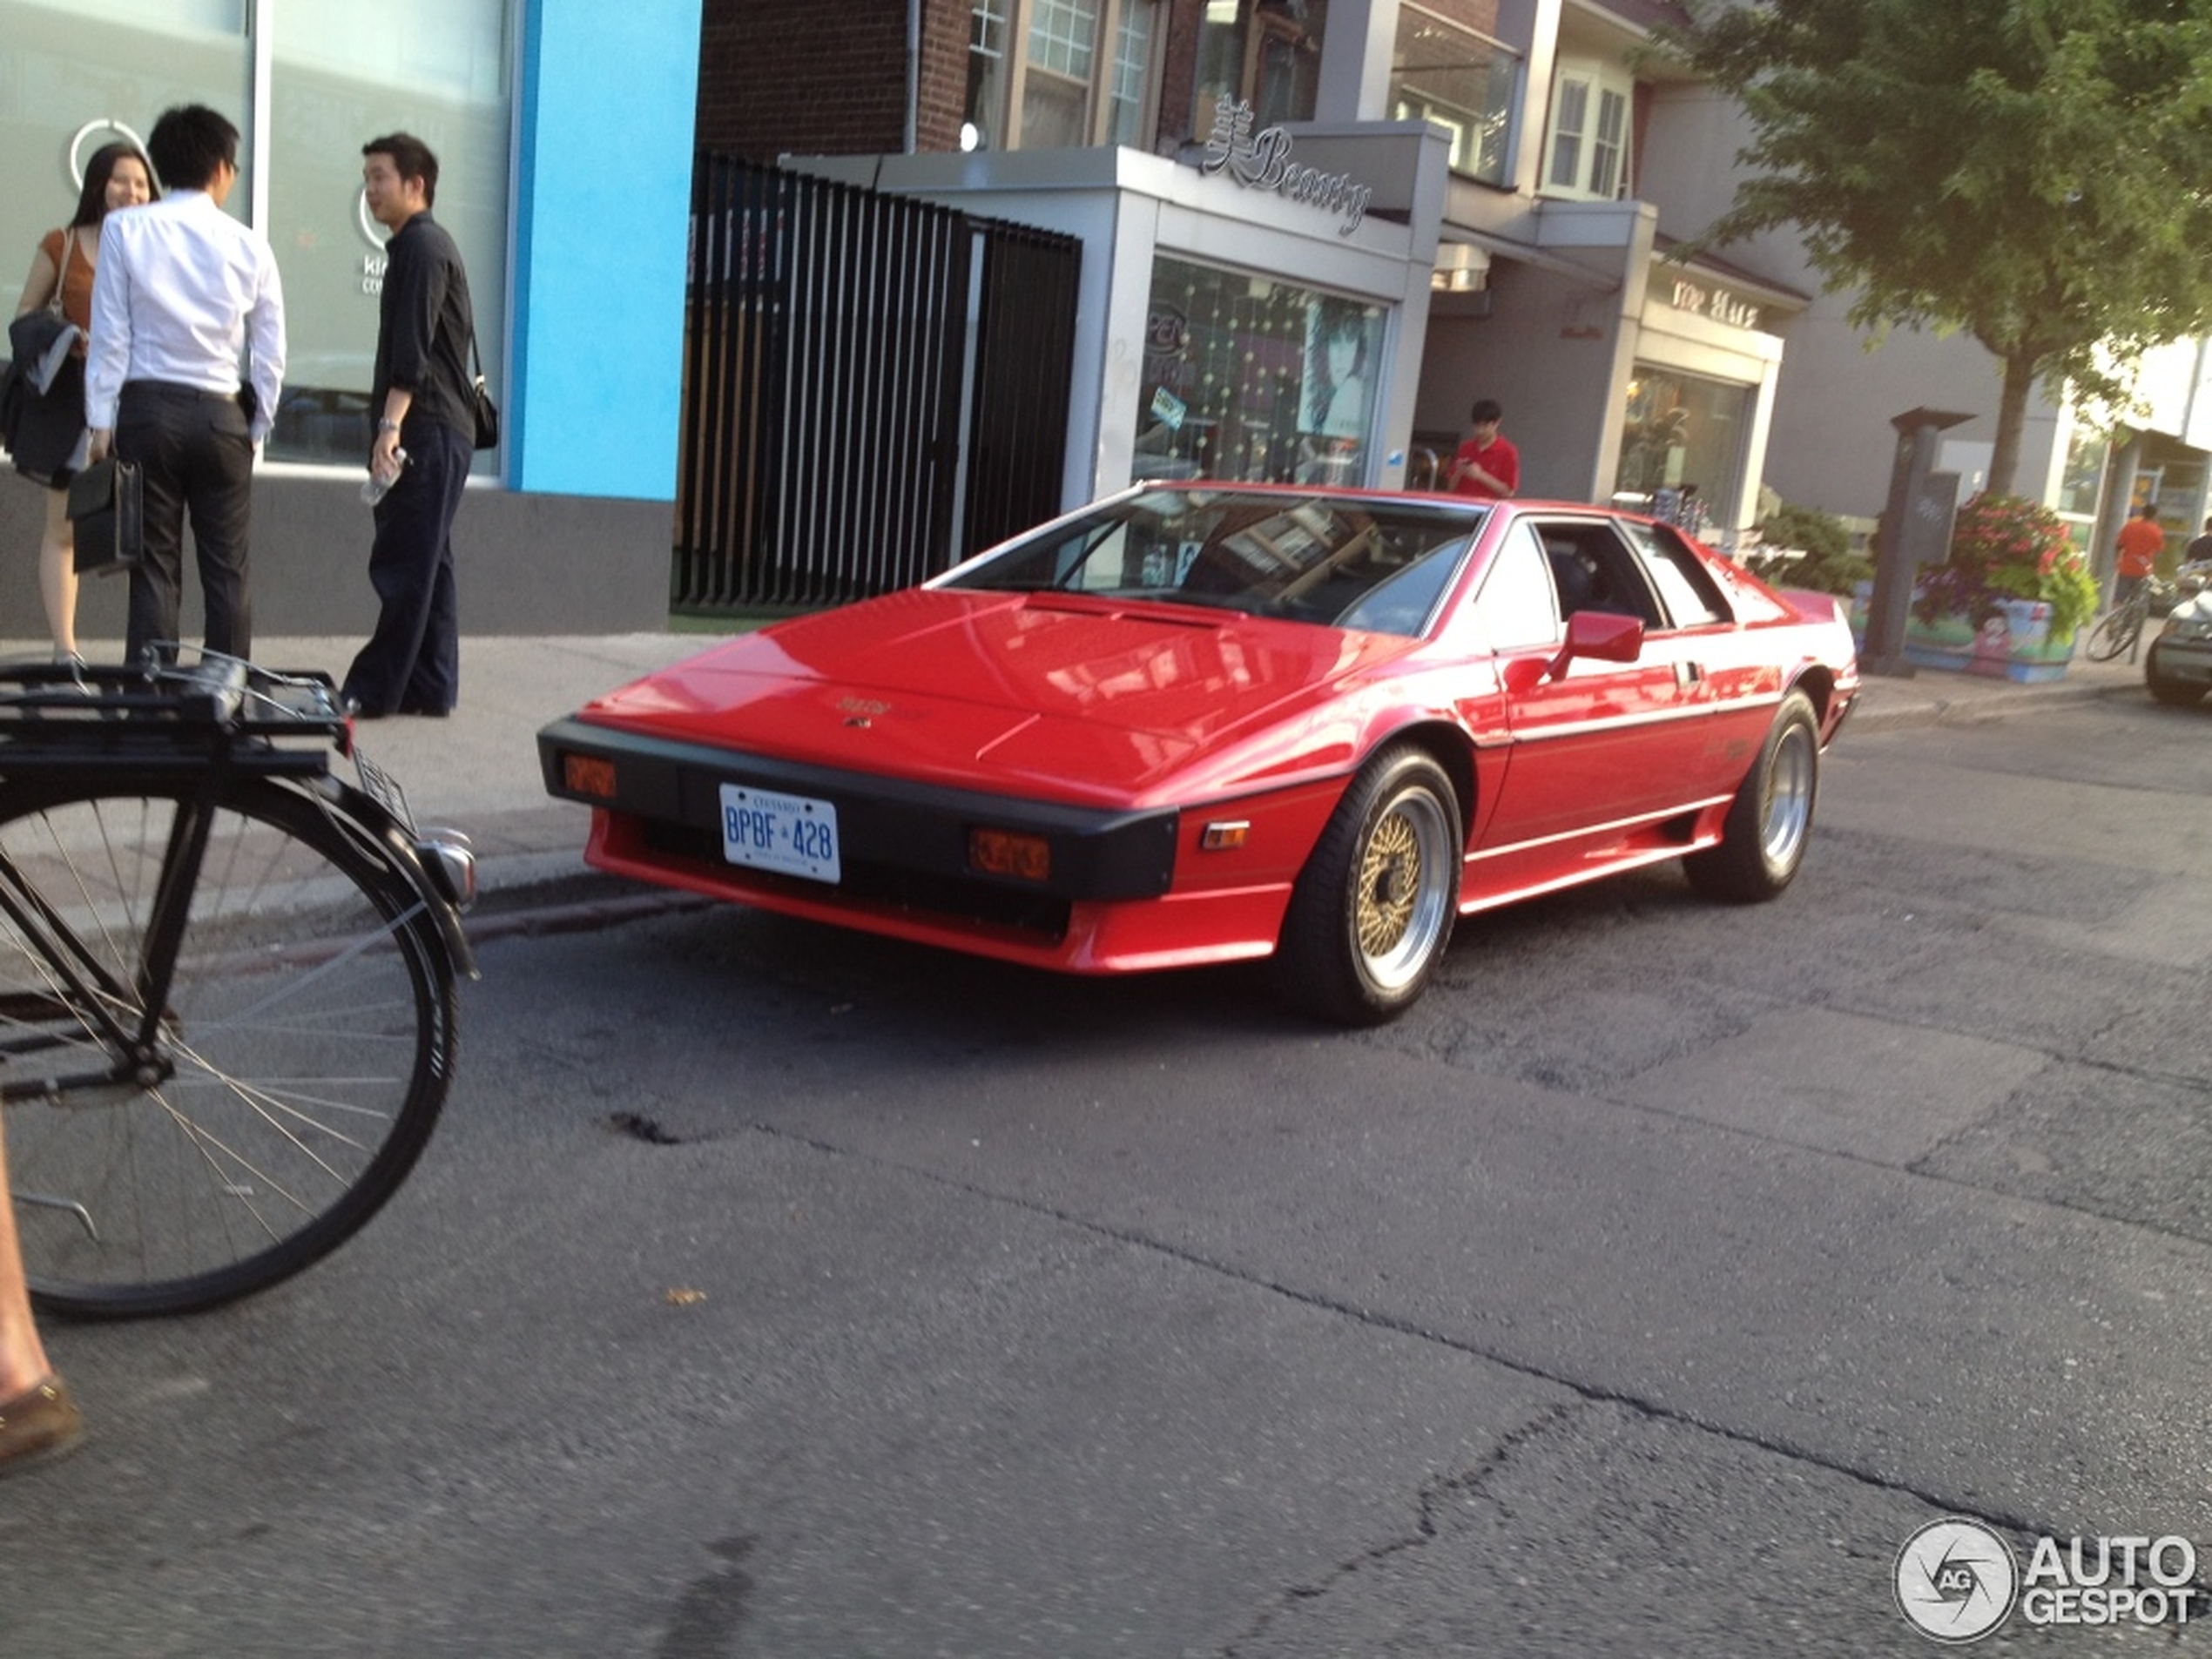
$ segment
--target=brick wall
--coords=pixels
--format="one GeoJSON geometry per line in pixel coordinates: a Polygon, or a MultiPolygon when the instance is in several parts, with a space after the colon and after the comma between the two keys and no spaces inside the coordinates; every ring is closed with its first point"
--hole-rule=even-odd
{"type": "MultiPolygon", "coordinates": [[[[907,0],[704,0],[698,125],[699,147],[767,162],[779,154],[897,153],[905,144],[907,0]]],[[[916,147],[924,152],[956,150],[966,111],[971,0],[922,0],[916,147]]],[[[1166,151],[1190,136],[1197,35],[1205,0],[1168,0],[1162,77],[1159,147],[1166,151]]],[[[1494,17],[1496,0],[1440,0],[1441,5],[1494,17]]]]}
{"type": "MultiPolygon", "coordinates": [[[[766,162],[781,153],[894,153],[904,147],[907,0],[705,0],[702,20],[698,131],[699,147],[766,162]]],[[[955,11],[963,21],[968,8],[955,0],[927,0],[930,11],[955,11]]]]}

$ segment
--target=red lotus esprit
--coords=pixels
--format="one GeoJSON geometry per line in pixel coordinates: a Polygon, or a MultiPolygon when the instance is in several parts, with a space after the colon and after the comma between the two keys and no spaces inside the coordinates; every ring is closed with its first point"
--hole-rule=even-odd
{"type": "Polygon", "coordinates": [[[1301,1008],[1352,1024],[1389,1019],[1420,995],[1461,914],[1676,857],[1699,889],[1739,901],[1770,899],[1789,885],[1807,851],[1820,760],[1860,685],[1850,627],[1832,597],[1773,589],[1665,524],[1604,508],[1197,482],[1141,485],[1028,533],[915,588],[763,628],[597,699],[539,734],[548,791],[595,808],[585,858],[599,869],[816,920],[1064,972],[1106,974],[1271,956],[1282,992],[1301,1008]]]}

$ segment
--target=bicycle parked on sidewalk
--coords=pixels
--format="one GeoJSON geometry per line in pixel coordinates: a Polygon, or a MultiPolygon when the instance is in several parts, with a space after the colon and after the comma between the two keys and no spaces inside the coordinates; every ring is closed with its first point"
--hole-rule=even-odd
{"type": "Polygon", "coordinates": [[[2092,631],[2083,647],[2089,660],[2109,661],[2126,651],[2132,663],[2149,617],[2169,614],[2175,605],[2198,594],[2212,584],[2212,560],[2200,560],[2182,564],[2171,582],[2153,576],[2140,582],[2127,601],[2108,611],[2092,631]]]}
{"type": "Polygon", "coordinates": [[[2127,599],[2109,609],[2092,630],[2082,649],[2089,661],[2109,661],[2128,651],[2131,663],[2154,604],[2163,600],[2170,604],[2174,587],[2155,576],[2141,578],[2127,599]]]}
{"type": "Polygon", "coordinates": [[[0,667],[0,1096],[19,1230],[34,1301],[45,1311],[98,1318],[195,1312],[268,1286],[318,1260],[364,1224],[395,1190],[420,1154],[444,1103],[457,1051],[457,974],[475,972],[458,916],[474,898],[474,859],[458,832],[415,830],[399,788],[353,747],[351,728],[327,676],[277,673],[212,654],[185,669],[0,667]],[[357,783],[333,775],[332,750],[353,760],[357,783]]]}

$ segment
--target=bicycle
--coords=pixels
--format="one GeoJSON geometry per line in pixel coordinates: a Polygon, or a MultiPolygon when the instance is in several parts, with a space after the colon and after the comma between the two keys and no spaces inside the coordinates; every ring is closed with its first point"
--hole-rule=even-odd
{"type": "Polygon", "coordinates": [[[2170,595],[2172,587],[2154,576],[2140,580],[2128,599],[2107,610],[2093,629],[2082,649],[2089,661],[2111,661],[2125,651],[2132,662],[2155,600],[2170,595]]]}
{"type": "Polygon", "coordinates": [[[273,672],[211,653],[189,668],[0,667],[0,1103],[22,1243],[34,1302],[45,1311],[98,1318],[198,1312],[269,1286],[321,1258],[368,1221],[414,1166],[442,1109],[457,1055],[457,974],[476,973],[458,917],[475,897],[474,856],[457,831],[415,831],[399,788],[353,746],[351,725],[327,676],[273,672]],[[353,759],[358,784],[333,775],[332,750],[353,759]]]}

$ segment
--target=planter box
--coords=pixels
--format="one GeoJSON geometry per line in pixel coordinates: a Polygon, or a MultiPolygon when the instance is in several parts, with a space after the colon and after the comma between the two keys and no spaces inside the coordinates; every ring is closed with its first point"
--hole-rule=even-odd
{"type": "Polygon", "coordinates": [[[1978,630],[1966,616],[1953,613],[1926,624],[1915,616],[1908,621],[1904,641],[1905,658],[1918,666],[2030,683],[2062,678],[2076,643],[2072,634],[2055,640],[2051,634],[2052,607],[2038,602],[2004,599],[1978,630]]]}

